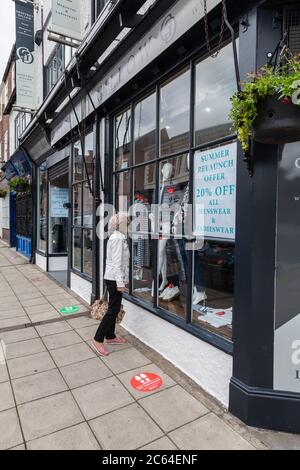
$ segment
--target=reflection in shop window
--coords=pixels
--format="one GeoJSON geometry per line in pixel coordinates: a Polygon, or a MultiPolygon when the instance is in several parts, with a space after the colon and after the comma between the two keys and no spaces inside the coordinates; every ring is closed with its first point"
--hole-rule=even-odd
{"type": "Polygon", "coordinates": [[[189,147],[190,111],[190,71],[188,70],[169,80],[166,84],[161,87],[160,96],[160,133],[161,155],[168,155],[176,153],[189,147]]]}
{"type": "Polygon", "coordinates": [[[154,93],[137,104],[135,108],[134,125],[135,149],[135,163],[138,164],[156,159],[156,94],[154,93]]]}
{"type": "Polygon", "coordinates": [[[122,172],[117,174],[115,178],[115,208],[117,212],[125,212],[129,210],[130,204],[130,193],[131,195],[130,186],[130,172],[122,172]]]}
{"type": "Polygon", "coordinates": [[[236,79],[232,47],[231,43],[221,50],[217,58],[208,58],[196,65],[195,98],[195,145],[213,141],[231,134],[231,123],[228,117],[231,105],[230,97],[236,90],[236,79]]]}
{"type": "Polygon", "coordinates": [[[73,254],[72,267],[77,271],[90,277],[92,276],[92,237],[93,215],[93,197],[90,190],[93,186],[94,147],[94,140],[93,133],[89,133],[84,138],[84,148],[85,158],[82,157],[82,148],[79,142],[74,144],[73,157],[73,254]]]}
{"type": "Polygon", "coordinates": [[[116,170],[119,170],[127,168],[131,162],[130,148],[131,138],[131,114],[130,109],[128,109],[115,118],[115,164],[116,170]]]}

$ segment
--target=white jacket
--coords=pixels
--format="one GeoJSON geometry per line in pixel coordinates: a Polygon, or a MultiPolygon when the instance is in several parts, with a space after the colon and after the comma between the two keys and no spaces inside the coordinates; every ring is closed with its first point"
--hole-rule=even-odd
{"type": "Polygon", "coordinates": [[[118,231],[115,231],[110,237],[107,244],[106,267],[104,278],[106,280],[116,281],[117,287],[121,288],[126,286],[129,281],[129,257],[130,257],[128,245],[125,235],[118,231]]]}

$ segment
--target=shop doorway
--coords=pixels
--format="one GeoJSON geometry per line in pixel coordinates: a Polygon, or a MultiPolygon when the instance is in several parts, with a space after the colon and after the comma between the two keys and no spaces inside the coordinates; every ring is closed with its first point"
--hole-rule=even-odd
{"type": "Polygon", "coordinates": [[[68,287],[68,269],[69,237],[69,212],[70,208],[69,185],[69,158],[49,169],[49,210],[48,233],[48,270],[50,275],[63,285],[68,287]]]}

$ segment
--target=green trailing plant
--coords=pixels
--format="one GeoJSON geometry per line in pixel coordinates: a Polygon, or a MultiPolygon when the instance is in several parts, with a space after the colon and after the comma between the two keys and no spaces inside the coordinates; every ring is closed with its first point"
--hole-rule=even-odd
{"type": "Polygon", "coordinates": [[[0,188],[0,198],[5,198],[7,194],[7,193],[4,189],[0,188]]]}
{"type": "Polygon", "coordinates": [[[291,58],[283,65],[275,69],[266,65],[256,72],[248,75],[249,81],[243,84],[243,90],[234,94],[231,98],[232,104],[231,110],[229,116],[233,123],[233,129],[236,133],[245,153],[249,147],[249,139],[252,135],[252,127],[255,120],[258,115],[258,106],[260,101],[269,96],[275,96],[285,104],[287,105],[292,103],[296,105],[300,105],[300,55],[291,58]]]}
{"type": "Polygon", "coordinates": [[[30,186],[26,178],[16,176],[16,177],[13,178],[8,182],[11,193],[13,191],[15,191],[16,187],[21,185],[24,186],[25,191],[29,191],[30,190],[30,186]]]}

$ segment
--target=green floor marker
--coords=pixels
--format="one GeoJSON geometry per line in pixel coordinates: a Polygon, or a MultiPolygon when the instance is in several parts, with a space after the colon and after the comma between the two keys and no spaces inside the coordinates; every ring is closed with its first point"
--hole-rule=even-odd
{"type": "Polygon", "coordinates": [[[79,311],[79,307],[75,306],[71,306],[69,307],[64,307],[59,310],[60,313],[66,315],[77,313],[79,311]]]}

